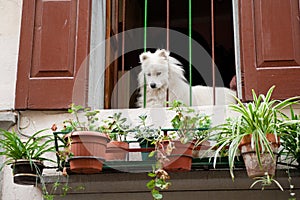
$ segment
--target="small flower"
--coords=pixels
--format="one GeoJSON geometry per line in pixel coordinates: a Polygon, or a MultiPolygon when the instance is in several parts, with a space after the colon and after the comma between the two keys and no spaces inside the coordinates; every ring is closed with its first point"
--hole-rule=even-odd
{"type": "Polygon", "coordinates": [[[57,128],[56,124],[53,124],[51,128],[52,131],[56,131],[57,129],[57,128]]]}

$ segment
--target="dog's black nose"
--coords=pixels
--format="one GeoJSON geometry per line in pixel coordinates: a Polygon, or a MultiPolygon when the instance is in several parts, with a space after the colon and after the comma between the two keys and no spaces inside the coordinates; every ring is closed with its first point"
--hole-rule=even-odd
{"type": "Polygon", "coordinates": [[[156,88],[156,84],[154,83],[150,83],[150,87],[152,88],[156,88]]]}

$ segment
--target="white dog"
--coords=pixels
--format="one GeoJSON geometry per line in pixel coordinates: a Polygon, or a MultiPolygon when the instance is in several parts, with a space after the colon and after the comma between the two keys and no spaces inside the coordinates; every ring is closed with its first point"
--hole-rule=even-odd
{"type": "MultiPolygon", "coordinates": [[[[184,71],[179,61],[169,55],[168,51],[159,48],[155,53],[145,52],[140,55],[140,60],[142,69],[138,76],[138,80],[140,89],[140,96],[138,99],[138,106],[143,108],[144,92],[144,84],[146,84],[146,107],[162,107],[166,106],[166,101],[181,100],[186,106],[190,104],[189,85],[184,76],[184,71]]],[[[192,86],[192,102],[193,106],[213,105],[213,87],[199,86],[192,86]]],[[[234,97],[235,91],[222,87],[216,87],[216,105],[225,105],[236,102],[234,97]]]]}

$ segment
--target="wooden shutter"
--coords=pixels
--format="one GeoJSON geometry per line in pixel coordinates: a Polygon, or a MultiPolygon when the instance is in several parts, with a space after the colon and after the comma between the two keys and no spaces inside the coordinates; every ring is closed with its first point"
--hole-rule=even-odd
{"type": "Polygon", "coordinates": [[[293,96],[300,95],[300,37],[299,0],[241,0],[239,5],[240,21],[241,60],[243,80],[243,96],[244,100],[252,100],[251,89],[255,89],[259,93],[265,93],[272,85],[276,85],[273,98],[283,99],[293,96]]]}
{"type": "Polygon", "coordinates": [[[67,108],[73,102],[80,104],[84,104],[86,99],[87,77],[87,67],[83,63],[87,56],[89,51],[90,9],[90,0],[27,0],[23,2],[23,7],[19,56],[16,95],[16,101],[15,105],[16,109],[58,109],[67,108]],[[73,89],[74,84],[76,85],[73,89]]]}

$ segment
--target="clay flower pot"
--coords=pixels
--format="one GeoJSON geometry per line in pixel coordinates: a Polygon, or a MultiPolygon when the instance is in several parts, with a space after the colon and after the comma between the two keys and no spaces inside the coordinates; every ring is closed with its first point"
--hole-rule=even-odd
{"type": "Polygon", "coordinates": [[[86,174],[97,173],[102,171],[103,162],[105,161],[105,155],[108,141],[109,141],[108,137],[104,134],[99,132],[89,131],[74,131],[74,132],[67,134],[65,139],[70,138],[70,142],[69,147],[73,155],[69,160],[70,166],[70,170],[73,172],[86,174]]]}
{"type": "Polygon", "coordinates": [[[129,143],[120,141],[112,141],[107,144],[106,157],[105,155],[106,161],[122,161],[126,160],[126,159],[128,155],[129,143]]]}
{"type": "MultiPolygon", "coordinates": [[[[199,144],[200,145],[194,146],[192,154],[193,156],[193,158],[197,158],[201,157],[201,152],[204,152],[210,149],[211,146],[209,141],[204,141],[199,144]]],[[[195,141],[194,144],[196,143],[195,141]]]]}
{"type": "MultiPolygon", "coordinates": [[[[171,155],[167,156],[168,159],[169,160],[163,163],[163,168],[168,171],[189,171],[191,170],[192,160],[192,154],[194,145],[193,143],[189,143],[183,144],[179,141],[173,141],[174,143],[175,148],[172,152],[171,155]]],[[[165,149],[169,143],[169,141],[166,141],[163,143],[164,147],[165,149]]]]}
{"type": "Polygon", "coordinates": [[[241,153],[243,157],[247,172],[248,176],[251,178],[264,176],[266,172],[270,175],[275,175],[276,167],[277,155],[278,147],[280,146],[279,139],[278,137],[276,141],[276,139],[274,134],[267,134],[266,136],[268,140],[269,141],[274,154],[274,160],[272,157],[270,153],[266,152],[259,154],[261,155],[260,160],[261,158],[261,167],[258,161],[257,155],[255,151],[256,150],[251,147],[251,135],[244,136],[239,146],[241,153]]]}

